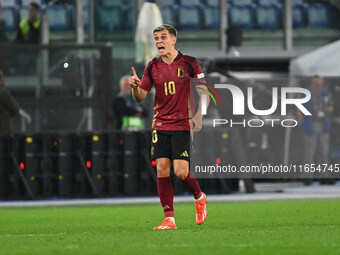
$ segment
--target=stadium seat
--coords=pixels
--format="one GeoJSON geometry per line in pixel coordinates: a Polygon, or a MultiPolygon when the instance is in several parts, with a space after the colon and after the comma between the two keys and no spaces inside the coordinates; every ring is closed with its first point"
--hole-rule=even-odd
{"type": "Polygon", "coordinates": [[[305,24],[305,10],[303,6],[299,5],[294,5],[293,8],[293,27],[295,28],[299,28],[304,26],[305,24]]]}
{"type": "Polygon", "coordinates": [[[115,1],[109,0],[99,0],[98,2],[99,6],[104,7],[120,7],[124,5],[124,0],[113,0],[115,1]]]}
{"type": "Polygon", "coordinates": [[[120,7],[109,7],[111,8],[106,7],[106,8],[102,7],[98,8],[98,15],[99,25],[100,29],[108,31],[119,30],[123,29],[122,22],[126,21],[122,15],[122,13],[123,13],[120,7]]]}
{"type": "Polygon", "coordinates": [[[254,3],[253,0],[230,0],[230,5],[246,6],[253,6],[254,3]]]}
{"type": "Polygon", "coordinates": [[[181,6],[197,6],[201,4],[201,0],[180,0],[179,3],[181,6]]]}
{"type": "Polygon", "coordinates": [[[163,21],[165,24],[169,24],[173,26],[177,27],[177,16],[178,6],[165,6],[164,8],[163,6],[162,13],[163,17],[163,21]]]}
{"type": "Polygon", "coordinates": [[[329,25],[329,9],[328,5],[322,4],[309,4],[307,8],[308,25],[311,27],[317,28],[328,27],[329,25]]]}
{"type": "Polygon", "coordinates": [[[166,1],[162,1],[162,4],[163,8],[168,6],[172,6],[180,4],[179,3],[179,1],[177,0],[164,0],[166,1]]]}
{"type": "Polygon", "coordinates": [[[18,5],[19,4],[17,0],[0,0],[0,6],[5,7],[14,7],[18,5]]]}
{"type": "Polygon", "coordinates": [[[228,9],[229,17],[229,21],[230,25],[234,27],[249,28],[253,27],[253,8],[249,6],[230,5],[229,10],[228,9]]]}
{"type": "Polygon", "coordinates": [[[298,5],[304,5],[305,4],[304,0],[292,0],[292,4],[293,6],[298,5]]]}
{"type": "Polygon", "coordinates": [[[53,5],[51,6],[47,6],[46,11],[49,21],[49,26],[51,30],[65,30],[69,29],[70,22],[69,17],[69,13],[66,7],[59,5],[53,5]]]}
{"type": "Polygon", "coordinates": [[[219,7],[219,0],[206,0],[206,5],[210,6],[219,7]]]}
{"type": "Polygon", "coordinates": [[[258,0],[258,5],[267,5],[265,6],[272,5],[281,5],[282,3],[282,1],[278,0],[258,0]]]}
{"type": "Polygon", "coordinates": [[[178,27],[181,29],[197,29],[201,28],[201,15],[200,8],[197,6],[191,6],[193,7],[185,6],[181,6],[178,11],[178,27]]]}
{"type": "Polygon", "coordinates": [[[9,30],[15,30],[17,26],[17,21],[15,9],[14,7],[4,7],[1,15],[0,18],[3,18],[6,23],[6,29],[9,30]]]}
{"type": "Polygon", "coordinates": [[[255,19],[256,21],[257,27],[262,28],[268,28],[275,29],[280,27],[280,11],[278,7],[271,5],[273,6],[259,6],[255,8],[255,19]]]}
{"type": "Polygon", "coordinates": [[[218,29],[219,27],[219,11],[218,7],[210,6],[204,6],[202,9],[203,16],[204,18],[203,27],[206,29],[218,29]]]}
{"type": "Polygon", "coordinates": [[[134,29],[133,28],[135,14],[134,13],[134,9],[132,5],[128,5],[121,8],[123,17],[125,17],[125,21],[124,24],[123,29],[130,30],[134,29]]]}

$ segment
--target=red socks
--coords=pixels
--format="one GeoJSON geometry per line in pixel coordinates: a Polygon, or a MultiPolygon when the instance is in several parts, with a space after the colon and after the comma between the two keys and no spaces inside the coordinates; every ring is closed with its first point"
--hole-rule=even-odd
{"type": "Polygon", "coordinates": [[[165,217],[174,217],[173,198],[173,190],[171,182],[170,176],[168,177],[161,177],[163,178],[158,177],[158,182],[157,180],[158,186],[158,192],[161,203],[164,211],[165,217]]]}
{"type": "Polygon", "coordinates": [[[187,176],[183,181],[183,183],[189,191],[190,192],[192,193],[195,199],[197,199],[201,197],[202,193],[199,185],[193,173],[189,171],[188,175],[187,176]]]}
{"type": "MultiPolygon", "coordinates": [[[[164,211],[165,217],[174,217],[173,198],[174,195],[171,181],[170,177],[158,177],[157,181],[158,185],[158,192],[161,203],[164,211]]],[[[188,175],[183,181],[183,183],[186,187],[193,195],[195,199],[197,199],[201,197],[202,193],[199,185],[195,177],[192,172],[189,171],[188,175]]]]}

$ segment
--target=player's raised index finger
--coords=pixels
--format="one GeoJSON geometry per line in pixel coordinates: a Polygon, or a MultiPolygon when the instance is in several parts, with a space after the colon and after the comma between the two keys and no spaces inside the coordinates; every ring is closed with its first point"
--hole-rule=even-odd
{"type": "Polygon", "coordinates": [[[134,76],[137,76],[136,72],[134,68],[135,67],[131,67],[132,72],[134,76]]]}

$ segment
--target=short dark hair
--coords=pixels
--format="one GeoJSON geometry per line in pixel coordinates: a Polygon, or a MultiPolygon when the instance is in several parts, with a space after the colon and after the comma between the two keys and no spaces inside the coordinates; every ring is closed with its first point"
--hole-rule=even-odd
{"type": "Polygon", "coordinates": [[[166,30],[170,33],[168,34],[170,34],[176,37],[177,37],[177,30],[172,26],[168,24],[164,24],[162,25],[157,27],[153,30],[153,34],[155,34],[155,32],[158,32],[166,30]]]}
{"type": "Polygon", "coordinates": [[[40,11],[40,5],[39,4],[35,2],[31,2],[29,5],[34,7],[36,10],[40,11]]]}

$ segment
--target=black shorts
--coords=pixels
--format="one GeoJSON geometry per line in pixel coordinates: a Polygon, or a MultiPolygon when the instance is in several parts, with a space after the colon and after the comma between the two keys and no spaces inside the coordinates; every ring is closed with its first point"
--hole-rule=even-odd
{"type": "Polygon", "coordinates": [[[172,160],[179,159],[190,161],[190,130],[178,131],[170,131],[152,130],[151,156],[153,160],[160,158],[168,158],[172,160]]]}

